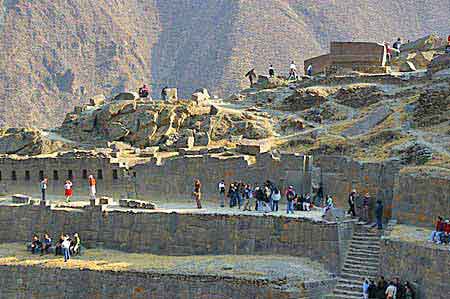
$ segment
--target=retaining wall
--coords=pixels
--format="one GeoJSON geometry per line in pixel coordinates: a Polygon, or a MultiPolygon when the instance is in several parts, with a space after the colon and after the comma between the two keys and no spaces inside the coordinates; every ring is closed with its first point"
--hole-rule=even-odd
{"type": "Polygon", "coordinates": [[[450,262],[450,255],[447,248],[443,246],[438,248],[421,244],[401,241],[399,240],[387,239],[382,242],[381,249],[381,259],[380,268],[381,274],[387,277],[401,277],[401,281],[409,281],[417,285],[418,296],[414,297],[417,299],[445,299],[449,298],[450,290],[450,272],[449,268],[450,262]]]}
{"type": "Polygon", "coordinates": [[[0,206],[0,242],[29,241],[33,233],[43,234],[48,231],[55,239],[61,232],[68,233],[78,232],[85,244],[132,252],[145,252],[168,255],[248,254],[264,254],[306,257],[322,262],[330,272],[339,273],[346,248],[340,247],[340,242],[348,242],[352,235],[353,225],[312,221],[308,219],[268,216],[258,216],[199,214],[183,214],[156,212],[150,213],[146,212],[138,213],[115,211],[102,212],[97,209],[54,209],[23,205],[21,206],[0,206]]]}
{"type": "Polygon", "coordinates": [[[325,281],[306,285],[300,282],[289,285],[285,282],[270,282],[258,279],[253,280],[228,277],[222,277],[190,275],[175,275],[119,271],[99,271],[72,269],[44,268],[37,266],[0,266],[0,298],[77,298],[142,298],[163,299],[167,298],[182,299],[196,298],[201,299],[223,299],[246,298],[268,299],[275,298],[283,299],[296,298],[302,298],[321,299],[333,287],[325,281]]]}

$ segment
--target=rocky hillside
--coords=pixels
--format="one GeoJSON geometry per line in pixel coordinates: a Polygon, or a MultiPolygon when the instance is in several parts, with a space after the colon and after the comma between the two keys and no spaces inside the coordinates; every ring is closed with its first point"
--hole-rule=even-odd
{"type": "Polygon", "coordinates": [[[198,87],[207,87],[213,94],[224,95],[238,90],[246,84],[243,74],[251,67],[256,67],[258,72],[264,71],[270,61],[281,72],[293,58],[300,65],[303,59],[326,51],[329,40],[391,40],[397,36],[412,39],[433,31],[446,34],[450,12],[450,0],[410,1],[404,2],[357,0],[344,1],[254,0],[226,1],[145,1],[135,0],[123,1],[101,0],[0,0],[0,125],[33,125],[43,127],[61,123],[65,114],[90,96],[101,92],[109,96],[125,89],[135,89],[144,80],[151,83],[155,96],[164,85],[178,86],[185,97],[198,87]]]}

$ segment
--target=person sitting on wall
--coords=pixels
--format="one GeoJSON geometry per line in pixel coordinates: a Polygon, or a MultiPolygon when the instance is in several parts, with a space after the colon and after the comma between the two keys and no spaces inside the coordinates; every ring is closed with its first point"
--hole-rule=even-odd
{"type": "Polygon", "coordinates": [[[440,216],[438,216],[438,218],[436,222],[435,228],[432,232],[429,239],[430,242],[436,242],[440,239],[440,235],[443,230],[443,218],[440,216]]]}
{"type": "Polygon", "coordinates": [[[145,83],[139,90],[139,96],[142,98],[147,98],[149,95],[149,88],[145,83]]]}
{"type": "Polygon", "coordinates": [[[42,244],[41,251],[41,255],[48,254],[50,249],[52,245],[52,240],[47,233],[45,235],[44,233],[44,238],[42,244]]]}
{"type": "Polygon", "coordinates": [[[59,239],[55,245],[55,255],[63,255],[62,246],[62,244],[64,240],[64,234],[61,234],[59,239]]]}
{"type": "Polygon", "coordinates": [[[81,254],[80,253],[80,251],[81,241],[79,236],[78,233],[74,233],[73,239],[71,239],[70,250],[71,255],[81,254]]]}
{"type": "Polygon", "coordinates": [[[42,243],[37,235],[35,235],[37,234],[33,235],[31,245],[31,250],[32,254],[34,254],[42,247],[42,243]]]}

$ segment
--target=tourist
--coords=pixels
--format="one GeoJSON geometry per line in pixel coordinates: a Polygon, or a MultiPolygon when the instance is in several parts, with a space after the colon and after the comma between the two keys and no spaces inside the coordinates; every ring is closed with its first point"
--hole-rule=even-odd
{"type": "Polygon", "coordinates": [[[41,254],[41,255],[48,254],[50,249],[52,245],[52,240],[47,233],[45,235],[44,233],[44,238],[42,243],[41,254]]]}
{"type": "Polygon", "coordinates": [[[42,243],[37,235],[33,235],[31,245],[31,250],[32,254],[35,254],[40,248],[41,250],[42,243]]]}
{"type": "Polygon", "coordinates": [[[368,299],[369,297],[369,280],[366,278],[364,278],[363,281],[362,289],[363,293],[363,297],[364,299],[368,299]]]}
{"type": "Polygon", "coordinates": [[[446,54],[450,54],[450,44],[446,46],[445,51],[446,54]]]}
{"type": "Polygon", "coordinates": [[[292,61],[290,65],[289,71],[289,75],[288,80],[295,79],[293,80],[297,80],[297,68],[294,61],[292,61]]]}
{"type": "Polygon", "coordinates": [[[353,217],[357,216],[356,215],[355,208],[355,203],[357,194],[355,189],[353,189],[350,193],[348,197],[348,201],[349,207],[348,214],[349,214],[353,217]]]}
{"type": "Polygon", "coordinates": [[[244,196],[245,202],[244,206],[243,211],[251,211],[252,201],[253,195],[253,191],[250,185],[248,183],[245,187],[244,192],[244,196]]]}
{"type": "Polygon", "coordinates": [[[246,73],[245,77],[249,77],[248,78],[250,82],[250,87],[252,87],[255,82],[257,78],[257,76],[255,72],[255,69],[251,69],[250,71],[246,73]]]}
{"type": "Polygon", "coordinates": [[[399,37],[395,43],[394,41],[393,48],[393,49],[397,50],[398,55],[400,53],[400,49],[402,45],[401,37],[400,39],[399,37]]]}
{"type": "Polygon", "coordinates": [[[44,202],[46,199],[46,191],[48,187],[48,178],[46,177],[41,181],[40,185],[41,193],[42,197],[41,195],[41,200],[44,202]]]}
{"type": "Polygon", "coordinates": [[[93,175],[89,175],[88,179],[89,189],[90,198],[91,200],[95,200],[96,198],[96,180],[93,175]]]}
{"type": "Polygon", "coordinates": [[[271,196],[272,202],[272,211],[278,211],[279,209],[279,202],[281,198],[281,193],[279,189],[280,188],[275,187],[275,188],[271,196]]]}
{"type": "Polygon", "coordinates": [[[313,73],[313,69],[312,64],[309,64],[306,70],[307,76],[312,77],[313,73]]]}
{"type": "Polygon", "coordinates": [[[241,209],[241,206],[243,206],[243,202],[244,194],[245,185],[241,181],[237,183],[237,188],[236,197],[238,205],[238,209],[241,209]]]}
{"type": "Polygon", "coordinates": [[[291,213],[294,214],[294,207],[293,209],[294,202],[297,196],[297,195],[293,186],[289,186],[286,192],[287,208],[287,214],[291,213]]]}
{"type": "Polygon", "coordinates": [[[396,288],[396,297],[393,298],[398,298],[403,299],[404,297],[404,287],[399,278],[397,278],[399,277],[395,278],[395,282],[394,284],[396,288]]]}
{"type": "Polygon", "coordinates": [[[311,201],[311,197],[309,193],[307,193],[303,200],[302,207],[304,212],[305,211],[310,211],[311,201]]]}
{"type": "Polygon", "coordinates": [[[81,243],[80,237],[79,237],[78,233],[74,233],[73,239],[71,240],[70,251],[71,255],[74,255],[79,254],[81,243]]]}
{"type": "Polygon", "coordinates": [[[145,84],[140,88],[139,89],[139,96],[142,98],[147,98],[149,95],[149,87],[145,84]]]}
{"type": "Polygon", "coordinates": [[[270,181],[266,181],[266,182],[264,185],[264,200],[263,205],[264,203],[265,212],[269,212],[272,211],[272,199],[271,195],[272,195],[273,191],[272,189],[274,188],[272,183],[270,181]]]}
{"type": "Polygon", "coordinates": [[[73,192],[72,187],[73,185],[71,181],[70,180],[66,180],[64,186],[65,192],[66,202],[69,202],[71,197],[73,196],[73,192]]]}
{"type": "Polygon", "coordinates": [[[440,236],[441,234],[444,230],[444,225],[443,218],[440,216],[438,216],[438,218],[436,222],[435,228],[432,232],[429,239],[430,242],[440,242],[440,236]]]}
{"type": "Polygon", "coordinates": [[[386,280],[385,279],[382,275],[378,281],[377,286],[377,298],[381,299],[386,298],[386,294],[385,293],[388,285],[386,280]]]}
{"type": "Polygon", "coordinates": [[[272,64],[269,66],[269,72],[268,70],[269,74],[269,77],[275,77],[275,71],[272,64]]]}
{"type": "Polygon", "coordinates": [[[441,237],[442,244],[443,243],[450,244],[450,221],[448,218],[446,221],[445,219],[444,229],[444,233],[441,237]]]}
{"type": "Polygon", "coordinates": [[[225,191],[226,189],[224,180],[222,180],[218,183],[218,187],[219,197],[220,207],[224,207],[225,193],[225,191]]]}
{"type": "Polygon", "coordinates": [[[391,281],[390,281],[388,286],[385,292],[386,298],[387,299],[396,299],[397,289],[393,282],[391,281]]]}
{"type": "Polygon", "coordinates": [[[383,209],[384,209],[382,201],[379,198],[376,203],[376,208],[375,212],[376,216],[376,224],[378,229],[381,230],[382,228],[383,213],[383,209]]]}
{"type": "Polygon", "coordinates": [[[369,299],[376,299],[377,297],[377,286],[376,286],[374,281],[372,280],[370,280],[370,282],[368,290],[368,295],[369,299]]]}
{"type": "Polygon", "coordinates": [[[410,284],[407,280],[404,285],[404,298],[407,299],[414,299],[415,297],[415,293],[410,284]]]}
{"type": "Polygon", "coordinates": [[[70,241],[69,236],[66,235],[64,238],[64,241],[62,243],[61,248],[62,246],[62,250],[64,257],[64,262],[67,262],[70,258],[70,241]]]}
{"type": "Polygon", "coordinates": [[[194,181],[193,196],[196,202],[198,210],[202,208],[201,201],[201,184],[200,180],[197,179],[194,181]]]}
{"type": "Polygon", "coordinates": [[[235,184],[236,183],[231,183],[229,187],[228,193],[229,203],[229,207],[232,208],[237,205],[237,198],[236,191],[237,193],[237,188],[235,184]]]}
{"type": "Polygon", "coordinates": [[[450,35],[448,35],[447,41],[447,45],[449,45],[450,47],[450,35]]]}
{"type": "Polygon", "coordinates": [[[254,193],[255,203],[255,211],[261,211],[262,209],[262,202],[264,199],[264,193],[258,183],[255,183],[254,193]]]}
{"type": "Polygon", "coordinates": [[[167,86],[165,87],[161,90],[161,97],[163,101],[166,101],[167,99],[167,91],[168,87],[167,86]]]}
{"type": "Polygon", "coordinates": [[[314,203],[315,203],[316,206],[320,206],[322,205],[323,195],[323,185],[322,181],[317,189],[317,190],[314,203]]]}
{"type": "Polygon", "coordinates": [[[55,255],[63,255],[62,244],[65,238],[64,234],[61,234],[59,239],[57,243],[55,245],[55,255]]]}
{"type": "Polygon", "coordinates": [[[385,42],[384,45],[385,45],[386,53],[386,63],[389,65],[391,61],[392,57],[392,49],[389,44],[390,43],[385,42]]]}
{"type": "Polygon", "coordinates": [[[362,221],[368,223],[369,221],[369,213],[370,197],[369,193],[366,193],[363,198],[362,213],[362,221]]]}

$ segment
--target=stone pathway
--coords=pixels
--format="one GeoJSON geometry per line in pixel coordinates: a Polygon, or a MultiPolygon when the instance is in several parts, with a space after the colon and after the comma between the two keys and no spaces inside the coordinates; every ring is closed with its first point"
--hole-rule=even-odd
{"type": "Polygon", "coordinates": [[[356,230],[351,241],[346,260],[334,291],[334,299],[362,299],[362,289],[363,279],[367,278],[375,280],[378,273],[379,260],[380,256],[380,242],[381,238],[380,234],[376,232],[372,232],[367,228],[363,226],[359,226],[356,230]]]}

